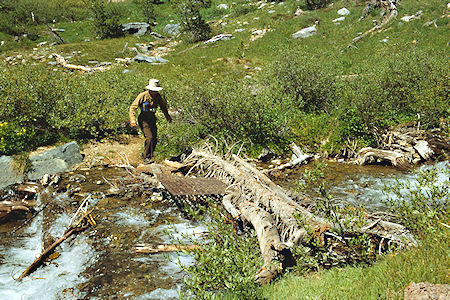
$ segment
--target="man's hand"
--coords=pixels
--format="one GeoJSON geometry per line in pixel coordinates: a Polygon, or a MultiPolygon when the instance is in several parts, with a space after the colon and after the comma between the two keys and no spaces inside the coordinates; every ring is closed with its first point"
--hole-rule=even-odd
{"type": "Polygon", "coordinates": [[[130,126],[133,128],[136,128],[136,122],[130,122],[130,126]]]}

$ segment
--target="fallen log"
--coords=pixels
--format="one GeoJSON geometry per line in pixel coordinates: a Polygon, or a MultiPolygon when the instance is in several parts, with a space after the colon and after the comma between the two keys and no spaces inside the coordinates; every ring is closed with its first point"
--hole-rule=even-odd
{"type": "Polygon", "coordinates": [[[239,208],[244,219],[251,223],[255,230],[258,238],[261,254],[265,265],[256,273],[257,282],[261,284],[267,284],[286,268],[293,266],[294,260],[291,252],[288,246],[282,243],[277,229],[275,225],[275,222],[270,214],[255,204],[245,201],[240,201],[239,208]]]}
{"type": "Polygon", "coordinates": [[[371,7],[381,7],[384,11],[384,15],[383,19],[379,25],[376,25],[367,31],[359,35],[352,40],[348,47],[354,47],[354,44],[361,40],[361,39],[378,30],[383,29],[386,25],[390,23],[392,19],[398,15],[397,4],[397,0],[372,0],[364,10],[363,15],[360,19],[361,20],[364,18],[371,7]]]}
{"type": "Polygon", "coordinates": [[[54,53],[52,54],[55,58],[57,63],[66,68],[72,70],[76,70],[84,72],[102,71],[106,71],[112,68],[109,66],[89,67],[88,66],[76,65],[68,63],[66,59],[62,56],[58,54],[54,53]]]}
{"type": "Polygon", "coordinates": [[[293,152],[292,159],[288,162],[272,169],[270,171],[271,173],[275,171],[281,171],[285,169],[289,169],[301,165],[306,162],[307,163],[313,156],[310,154],[306,154],[294,143],[290,143],[290,147],[293,152]]]}
{"type": "Polygon", "coordinates": [[[356,161],[359,165],[363,165],[367,163],[369,159],[374,158],[386,162],[390,162],[392,166],[396,167],[399,169],[406,170],[410,167],[410,163],[404,154],[388,150],[384,150],[368,147],[361,149],[358,153],[356,161]]]}
{"type": "MultiPolygon", "coordinates": [[[[371,243],[387,244],[393,243],[401,247],[405,247],[417,245],[415,239],[404,226],[379,219],[375,221],[371,219],[366,219],[366,225],[361,228],[346,228],[343,224],[350,226],[351,222],[342,217],[334,216],[332,222],[309,211],[293,200],[279,187],[265,175],[240,157],[233,155],[233,160],[226,160],[207,151],[193,151],[191,155],[187,157],[184,163],[193,165],[201,173],[207,177],[217,178],[228,185],[227,194],[222,200],[222,204],[232,216],[246,221],[252,224],[257,234],[264,265],[257,276],[260,283],[268,282],[283,270],[282,266],[290,255],[290,247],[301,244],[310,248],[311,238],[316,238],[325,242],[324,236],[336,238],[333,243],[328,244],[331,253],[338,258],[343,256],[335,253],[331,250],[337,242],[345,245],[342,249],[349,248],[345,241],[347,235],[352,236],[360,234],[368,234],[371,238],[371,243]]],[[[373,247],[381,247],[377,244],[373,247]]]]}
{"type": "Polygon", "coordinates": [[[61,237],[42,252],[42,253],[37,259],[36,257],[35,261],[15,280],[20,281],[25,277],[26,277],[38,269],[44,262],[53,252],[58,245],[59,245],[73,234],[78,233],[82,231],[88,227],[91,223],[92,215],[91,217],[92,209],[83,215],[77,222],[66,230],[62,237],[61,237]],[[88,222],[80,227],[81,223],[85,220],[88,222]]]}
{"type": "Polygon", "coordinates": [[[164,252],[171,252],[186,251],[201,250],[201,247],[197,245],[183,245],[163,244],[137,244],[133,250],[137,253],[143,253],[154,254],[164,252]]]}
{"type": "Polygon", "coordinates": [[[5,219],[12,213],[27,213],[31,212],[30,207],[26,202],[22,201],[4,201],[0,202],[0,221],[5,219]]]}

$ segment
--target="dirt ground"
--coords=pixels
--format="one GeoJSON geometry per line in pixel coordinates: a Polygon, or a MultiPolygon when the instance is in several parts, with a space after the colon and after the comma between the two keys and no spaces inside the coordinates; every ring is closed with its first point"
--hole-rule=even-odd
{"type": "Polygon", "coordinates": [[[144,138],[140,136],[126,135],[122,135],[116,140],[98,142],[96,141],[91,141],[86,144],[81,146],[80,152],[84,155],[84,159],[82,165],[87,166],[98,163],[100,160],[104,163],[115,165],[120,164],[130,163],[133,167],[143,163],[143,161],[140,155],[143,149],[144,138]]]}

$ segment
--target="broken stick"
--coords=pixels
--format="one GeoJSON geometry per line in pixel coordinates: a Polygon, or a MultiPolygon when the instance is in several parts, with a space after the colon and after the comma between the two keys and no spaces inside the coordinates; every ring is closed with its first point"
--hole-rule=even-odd
{"type": "Polygon", "coordinates": [[[201,247],[197,245],[185,245],[163,244],[139,244],[133,249],[137,253],[145,253],[154,254],[162,252],[168,252],[187,251],[191,251],[199,249],[200,251],[201,247]]]}
{"type": "MultiPolygon", "coordinates": [[[[92,209],[83,215],[76,224],[70,227],[66,231],[63,236],[56,241],[46,249],[42,253],[21,275],[20,277],[15,280],[20,281],[25,277],[29,275],[35,271],[44,263],[45,259],[49,257],[53,252],[58,245],[59,245],[73,234],[83,231],[89,225],[85,225],[80,227],[79,226],[84,219],[88,220],[93,217],[91,217],[92,209]]],[[[90,224],[89,220],[88,223],[90,224]]]]}

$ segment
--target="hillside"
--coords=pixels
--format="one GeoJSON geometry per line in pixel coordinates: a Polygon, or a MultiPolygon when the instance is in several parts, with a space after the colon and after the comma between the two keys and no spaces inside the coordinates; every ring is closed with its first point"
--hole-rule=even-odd
{"type": "MultiPolygon", "coordinates": [[[[399,7],[399,16],[382,30],[364,38],[353,46],[348,46],[355,36],[370,29],[375,21],[381,21],[380,10],[372,11],[368,17],[359,22],[364,6],[351,1],[337,1],[322,9],[308,11],[304,3],[295,1],[273,2],[249,2],[213,1],[210,7],[201,11],[212,30],[211,36],[229,33],[233,38],[206,44],[183,42],[179,36],[171,36],[163,30],[166,25],[176,23],[177,17],[168,2],[155,5],[156,25],[150,30],[164,36],[160,38],[150,34],[138,37],[128,35],[120,38],[97,40],[90,21],[52,23],[66,43],[51,45],[55,38],[43,24],[33,28],[39,37],[33,41],[21,37],[17,43],[12,36],[2,35],[3,44],[0,48],[3,67],[0,75],[3,80],[1,117],[38,136],[43,143],[55,141],[62,136],[77,138],[104,138],[125,130],[128,106],[150,77],[159,78],[165,88],[164,94],[177,118],[174,124],[161,124],[161,151],[173,154],[211,134],[232,141],[243,140],[250,153],[265,146],[279,152],[292,140],[314,151],[336,156],[344,143],[355,142],[360,147],[377,143],[378,137],[385,128],[396,124],[419,120],[424,127],[442,127],[448,119],[447,91],[448,85],[448,10],[441,1],[404,1],[399,7]],[[56,64],[53,52],[62,55],[71,64],[93,67],[97,64],[107,65],[109,71],[85,73],[69,71],[56,64]],[[150,46],[149,56],[161,56],[169,62],[160,64],[129,62],[138,53],[145,51],[145,46],[150,46]],[[317,34],[304,39],[294,39],[291,34],[316,23],[317,34]],[[342,22],[332,22],[340,17],[338,11],[344,7],[350,12],[342,22]],[[401,16],[411,16],[422,10],[421,16],[408,22],[400,20],[401,16]],[[228,9],[220,8],[219,4],[226,4],[228,9]]],[[[122,23],[142,20],[134,3],[126,1],[119,4],[123,17],[122,23]]]]}

